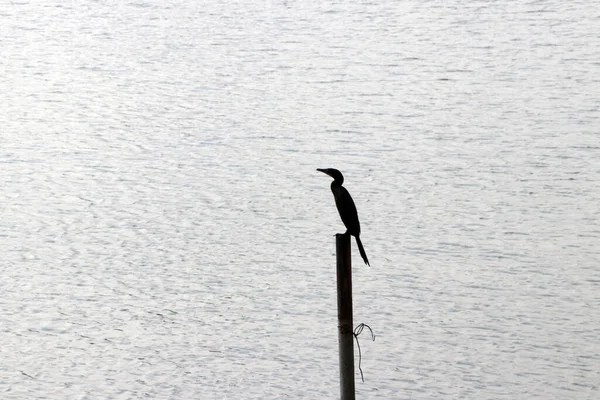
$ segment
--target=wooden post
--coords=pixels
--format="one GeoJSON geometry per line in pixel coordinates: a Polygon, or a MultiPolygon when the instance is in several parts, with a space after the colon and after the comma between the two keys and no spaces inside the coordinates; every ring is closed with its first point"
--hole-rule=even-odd
{"type": "Polygon", "coordinates": [[[353,326],[352,291],[350,238],[352,236],[348,234],[336,234],[336,241],[337,290],[338,318],[339,363],[340,365],[340,380],[341,400],[355,400],[354,362],[353,343],[354,343],[353,326]]]}

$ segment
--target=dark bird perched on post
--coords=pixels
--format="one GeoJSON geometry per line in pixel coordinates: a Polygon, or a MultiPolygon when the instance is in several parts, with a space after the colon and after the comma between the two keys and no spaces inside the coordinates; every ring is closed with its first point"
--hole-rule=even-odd
{"type": "Polygon", "coordinates": [[[344,177],[340,171],[332,168],[316,170],[331,176],[334,180],[331,184],[331,190],[333,194],[338,211],[343,222],[347,229],[346,234],[349,234],[355,237],[359,250],[361,256],[366,264],[370,266],[368,259],[360,239],[360,225],[355,204],[350,194],[342,185],[344,181],[344,177]]]}

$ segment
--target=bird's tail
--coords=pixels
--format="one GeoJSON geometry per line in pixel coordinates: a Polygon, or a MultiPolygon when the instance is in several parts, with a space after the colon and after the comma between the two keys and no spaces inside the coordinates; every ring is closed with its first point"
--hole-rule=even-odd
{"type": "Polygon", "coordinates": [[[361,241],[359,236],[357,234],[356,239],[356,240],[360,254],[366,265],[370,266],[368,259],[361,241]]]}

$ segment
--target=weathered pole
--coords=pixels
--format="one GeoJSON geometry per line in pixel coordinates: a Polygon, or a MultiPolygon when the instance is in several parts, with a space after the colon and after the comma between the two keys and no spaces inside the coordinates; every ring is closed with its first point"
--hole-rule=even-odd
{"type": "Polygon", "coordinates": [[[341,400],[355,400],[354,362],[353,343],[354,343],[353,326],[352,291],[351,262],[350,239],[351,235],[347,234],[336,234],[336,256],[337,278],[338,330],[340,375],[340,380],[341,400]]]}

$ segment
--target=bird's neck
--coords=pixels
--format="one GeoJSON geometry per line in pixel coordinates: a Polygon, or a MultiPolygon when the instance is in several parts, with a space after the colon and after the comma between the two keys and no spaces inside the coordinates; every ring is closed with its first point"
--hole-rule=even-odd
{"type": "Polygon", "coordinates": [[[343,183],[343,180],[336,179],[331,184],[331,189],[341,187],[343,183]]]}

